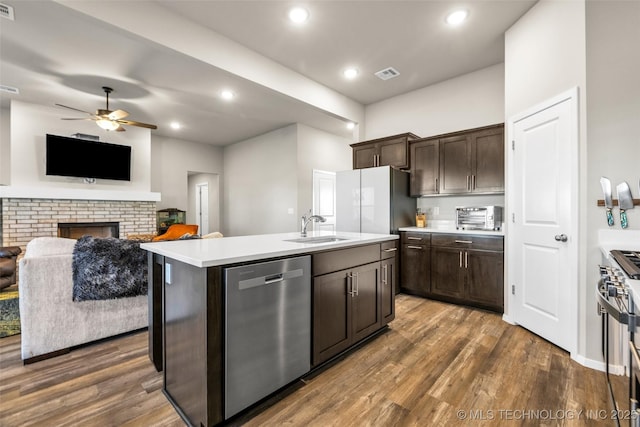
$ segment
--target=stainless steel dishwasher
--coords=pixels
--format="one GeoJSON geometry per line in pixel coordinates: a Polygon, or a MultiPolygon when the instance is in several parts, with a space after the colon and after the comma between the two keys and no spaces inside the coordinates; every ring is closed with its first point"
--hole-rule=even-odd
{"type": "Polygon", "coordinates": [[[311,324],[311,306],[310,255],[288,259],[229,268],[224,269],[225,285],[225,316],[225,420],[308,372],[310,368],[311,324]]]}

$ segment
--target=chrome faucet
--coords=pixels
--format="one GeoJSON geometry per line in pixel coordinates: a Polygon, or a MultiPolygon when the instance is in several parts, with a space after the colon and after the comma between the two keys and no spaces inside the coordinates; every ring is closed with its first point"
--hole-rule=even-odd
{"type": "Polygon", "coordinates": [[[322,216],[318,215],[311,215],[311,211],[310,209],[308,214],[301,217],[301,237],[306,237],[307,235],[307,227],[309,223],[309,222],[313,221],[320,222],[326,222],[326,218],[322,216]]]}

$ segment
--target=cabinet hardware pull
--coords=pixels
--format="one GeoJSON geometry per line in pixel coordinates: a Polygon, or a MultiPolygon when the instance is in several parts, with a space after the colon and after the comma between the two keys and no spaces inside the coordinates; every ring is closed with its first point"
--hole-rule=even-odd
{"type": "Polygon", "coordinates": [[[383,266],[383,283],[385,286],[388,285],[387,269],[388,265],[386,264],[384,265],[383,266]]]}
{"type": "Polygon", "coordinates": [[[476,188],[476,175],[472,175],[472,190],[475,190],[476,188]]]}
{"type": "Polygon", "coordinates": [[[471,244],[474,242],[470,240],[455,240],[455,243],[470,244],[471,244]]]}
{"type": "Polygon", "coordinates": [[[407,245],[406,247],[409,249],[415,249],[422,250],[422,247],[421,246],[407,245]]]}
{"type": "Polygon", "coordinates": [[[459,266],[461,269],[463,265],[462,260],[462,251],[459,251],[459,266]]]}
{"type": "Polygon", "coordinates": [[[436,185],[435,183],[435,193],[438,194],[439,192],[439,178],[436,178],[435,181],[436,185]]]}
{"type": "Polygon", "coordinates": [[[471,176],[467,175],[467,183],[466,181],[467,190],[470,190],[470,177],[471,176]]]}
{"type": "Polygon", "coordinates": [[[355,275],[355,295],[357,296],[359,293],[359,273],[356,272],[355,275]]]}
{"type": "Polygon", "coordinates": [[[394,248],[385,249],[382,251],[387,252],[393,252],[397,251],[397,248],[394,247],[394,248]]]}
{"type": "Polygon", "coordinates": [[[350,297],[354,297],[354,292],[353,277],[354,279],[353,273],[347,273],[348,285],[348,294],[349,294],[352,296],[350,297]]]}
{"type": "Polygon", "coordinates": [[[468,252],[465,252],[465,268],[468,268],[468,252]]]}
{"type": "Polygon", "coordinates": [[[420,237],[407,237],[408,240],[415,240],[420,241],[423,239],[420,237]]]}

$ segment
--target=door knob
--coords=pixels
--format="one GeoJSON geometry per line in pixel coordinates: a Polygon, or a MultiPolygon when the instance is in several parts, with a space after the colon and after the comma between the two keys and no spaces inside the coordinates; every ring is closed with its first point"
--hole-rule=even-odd
{"type": "Polygon", "coordinates": [[[559,234],[561,235],[555,235],[555,240],[561,242],[566,242],[568,241],[568,237],[564,234],[559,234]]]}

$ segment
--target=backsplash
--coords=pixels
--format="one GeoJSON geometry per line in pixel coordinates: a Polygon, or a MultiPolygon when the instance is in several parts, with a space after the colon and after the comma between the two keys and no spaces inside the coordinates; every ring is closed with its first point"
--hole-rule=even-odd
{"type": "Polygon", "coordinates": [[[427,221],[427,226],[429,226],[429,221],[447,221],[451,222],[455,221],[455,211],[456,207],[467,206],[489,206],[493,205],[505,207],[505,198],[503,194],[498,195],[479,195],[424,197],[417,199],[417,208],[421,209],[426,213],[427,221]]]}

